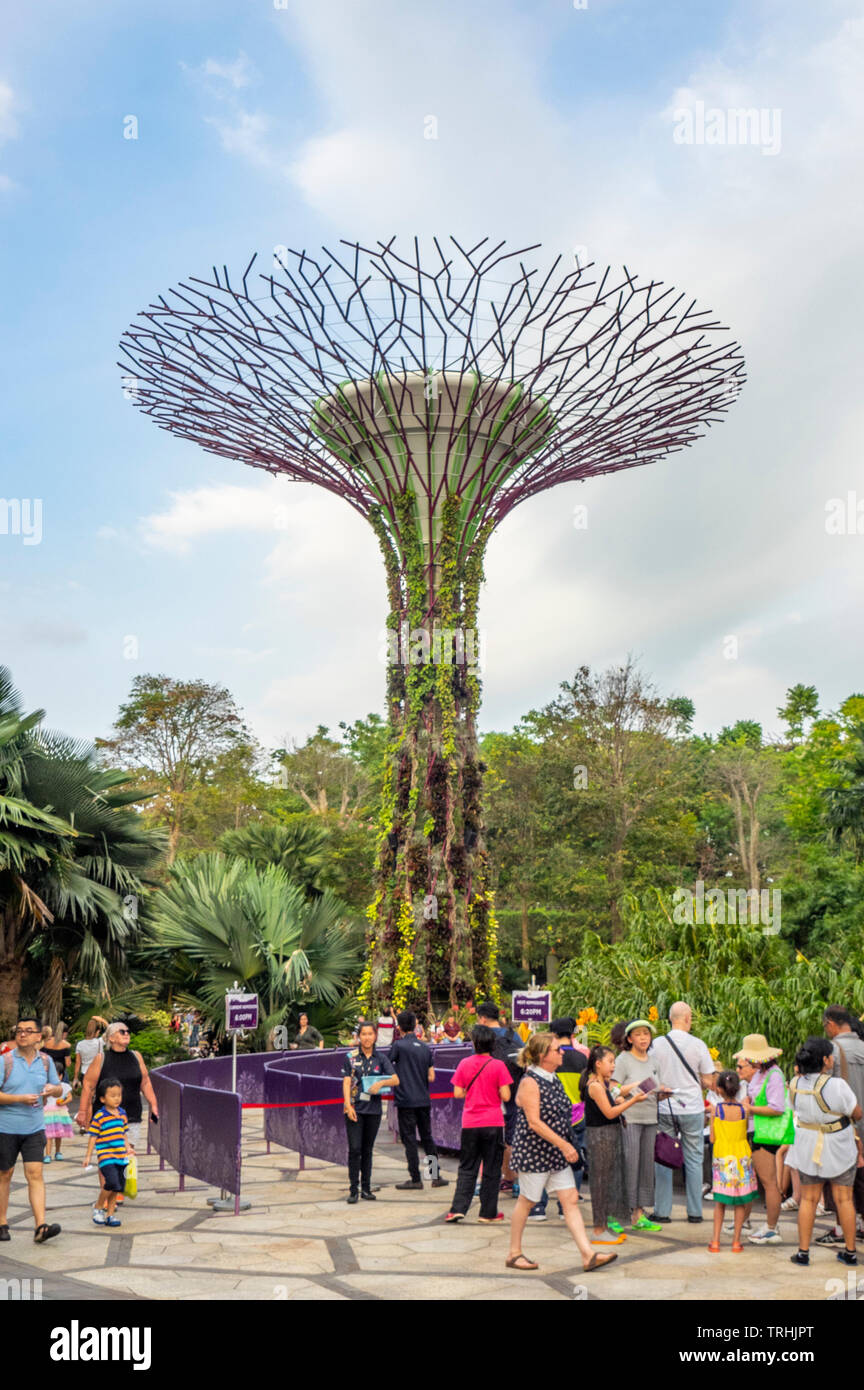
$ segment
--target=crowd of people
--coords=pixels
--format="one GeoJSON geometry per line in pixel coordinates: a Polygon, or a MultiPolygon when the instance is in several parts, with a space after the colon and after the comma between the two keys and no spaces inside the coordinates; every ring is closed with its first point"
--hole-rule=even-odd
{"type": "MultiPolygon", "coordinates": [[[[539,1266],[523,1249],[528,1224],[546,1221],[551,1196],[588,1272],[610,1265],[630,1235],[655,1235],[672,1219],[674,1173],[682,1173],[687,1223],[702,1224],[704,1197],[713,1199],[711,1253],[720,1254],[725,1233],[731,1236],[730,1252],[781,1243],[780,1212],[797,1213],[798,1237],[793,1264],[807,1266],[817,1214],[834,1218],[816,1244],[835,1247],[839,1262],[856,1265],[856,1238],[864,1237],[864,1033],[860,1019],[840,1005],[824,1010],[824,1034],[806,1039],[785,1075],[777,1049],[761,1034],[748,1034],[734,1055],[735,1069],[719,1069],[707,1045],[692,1032],[692,1011],[683,1000],[672,1005],[665,1034],[645,1017],[622,1021],[612,1029],[610,1045],[587,1046],[577,1038],[574,1018],[564,1017],[525,1037],[515,1031],[497,1004],[479,1003],[470,1032],[471,1051],[460,1058],[452,1077],[452,1095],[462,1108],[458,1172],[444,1220],[454,1225],[464,1221],[476,1196],[481,1225],[504,1225],[501,1196],[513,1198],[507,1268],[529,1272],[539,1266]],[[753,1230],[750,1211],[761,1190],[765,1219],[753,1230]],[[590,1228],[581,1211],[586,1183],[591,1205],[590,1228]]],[[[93,1224],[116,1228],[141,1134],[144,1099],[156,1124],[159,1106],[142,1056],[131,1048],[128,1024],[93,1017],[73,1052],[62,1024],[55,1030],[26,1013],[0,1052],[0,1242],[11,1238],[7,1215],[11,1177],[18,1158],[22,1159],[37,1243],[60,1234],[60,1225],[45,1221],[44,1164],[67,1159],[62,1143],[79,1128],[89,1138],[83,1166],[95,1164],[99,1185],[92,1213],[93,1224]],[[80,1088],[78,1110],[70,1114],[71,1096],[80,1088]]],[[[348,1150],[349,1204],[376,1199],[371,1177],[384,1101],[392,1100],[409,1173],[398,1191],[448,1187],[431,1125],[436,1076],[433,1043],[413,1012],[386,1009],[378,1021],[362,1021],[342,1061],[343,1108],[348,1150]]],[[[301,1013],[294,1045],[317,1050],[325,1039],[301,1013]]]]}
{"type": "MultiPolygon", "coordinates": [[[[807,1265],[816,1211],[833,1213],[836,1222],[817,1242],[834,1247],[841,1263],[857,1264],[856,1239],[864,1235],[864,1027],[855,1015],[838,1005],[824,1011],[825,1037],[811,1037],[799,1048],[788,1080],[778,1062],[783,1053],[760,1034],[747,1035],[735,1057],[735,1069],[719,1070],[706,1044],[692,1033],[692,1009],[682,1000],[669,1009],[669,1030],[658,1037],[654,1022],[640,1018],[621,1022],[612,1031],[612,1045],[589,1048],[575,1039],[575,1020],[562,1017],[522,1042],[491,1001],[478,1005],[472,1055],[460,1061],[453,1077],[453,1095],[463,1103],[461,1143],[454,1195],[444,1219],[449,1223],[463,1222],[476,1195],[482,1224],[502,1224],[501,1193],[514,1197],[507,1268],[529,1271],[539,1267],[522,1249],[526,1225],[546,1220],[551,1195],[589,1271],[611,1264],[628,1235],[659,1233],[672,1219],[674,1171],[682,1173],[688,1224],[702,1224],[704,1196],[713,1199],[713,1234],[707,1250],[720,1254],[724,1232],[732,1235],[731,1254],[744,1252],[743,1235],[754,1246],[781,1244],[780,1211],[798,1212],[798,1245],[792,1263],[807,1265]],[[766,1213],[760,1227],[753,1231],[749,1212],[761,1189],[766,1213]],[[579,1208],[586,1176],[591,1203],[590,1236],[579,1208]]],[[[384,1015],[385,1046],[380,1023],[363,1022],[343,1065],[343,1098],[349,1153],[349,1203],[375,1199],[372,1183],[373,1150],[385,1098],[393,1098],[410,1174],[399,1190],[421,1190],[419,1148],[423,1149],[433,1186],[445,1186],[430,1123],[435,1054],[417,1033],[415,1014],[384,1015]]]]}

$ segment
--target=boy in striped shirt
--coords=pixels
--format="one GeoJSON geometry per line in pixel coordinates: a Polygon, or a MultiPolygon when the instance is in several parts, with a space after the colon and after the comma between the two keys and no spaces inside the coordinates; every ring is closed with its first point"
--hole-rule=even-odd
{"type": "Polygon", "coordinates": [[[99,1197],[93,1212],[93,1224],[119,1227],[122,1223],[114,1214],[118,1196],[124,1190],[126,1165],[131,1154],[127,1136],[128,1127],[126,1113],[121,1107],[122,1089],[120,1083],[109,1078],[99,1082],[97,1090],[97,1107],[93,1114],[89,1129],[90,1136],[83,1166],[90,1165],[94,1149],[97,1157],[101,1186],[99,1197]]]}

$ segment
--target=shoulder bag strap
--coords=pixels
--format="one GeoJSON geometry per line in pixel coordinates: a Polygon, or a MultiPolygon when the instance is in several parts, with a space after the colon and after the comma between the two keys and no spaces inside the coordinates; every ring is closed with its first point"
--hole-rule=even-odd
{"type": "Polygon", "coordinates": [[[488,1066],[492,1058],[490,1057],[475,1073],[468,1084],[465,1089],[465,1096],[484,1069],[488,1066]]]}
{"type": "Polygon", "coordinates": [[[670,1045],[686,1069],[696,1082],[700,1089],[702,1089],[702,1083],[700,1077],[698,1077],[677,1046],[668,1035],[663,1035],[668,1044],[670,1045]]]}

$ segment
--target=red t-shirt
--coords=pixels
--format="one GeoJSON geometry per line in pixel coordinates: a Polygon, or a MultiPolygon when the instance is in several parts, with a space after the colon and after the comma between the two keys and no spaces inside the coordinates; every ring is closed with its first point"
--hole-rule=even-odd
{"type": "Polygon", "coordinates": [[[465,1095],[462,1123],[462,1128],[503,1127],[504,1121],[499,1087],[512,1085],[510,1074],[504,1063],[485,1054],[477,1054],[461,1061],[454,1074],[453,1085],[466,1089],[474,1076],[478,1076],[465,1095]]]}

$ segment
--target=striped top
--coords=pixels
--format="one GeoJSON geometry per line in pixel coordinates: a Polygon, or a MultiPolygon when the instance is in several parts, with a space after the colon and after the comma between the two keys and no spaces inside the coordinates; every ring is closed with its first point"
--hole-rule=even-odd
{"type": "Polygon", "coordinates": [[[99,1167],[110,1164],[127,1163],[126,1143],[127,1123],[126,1113],[121,1107],[113,1112],[102,1106],[93,1114],[88,1133],[96,1138],[95,1149],[99,1167]]]}

